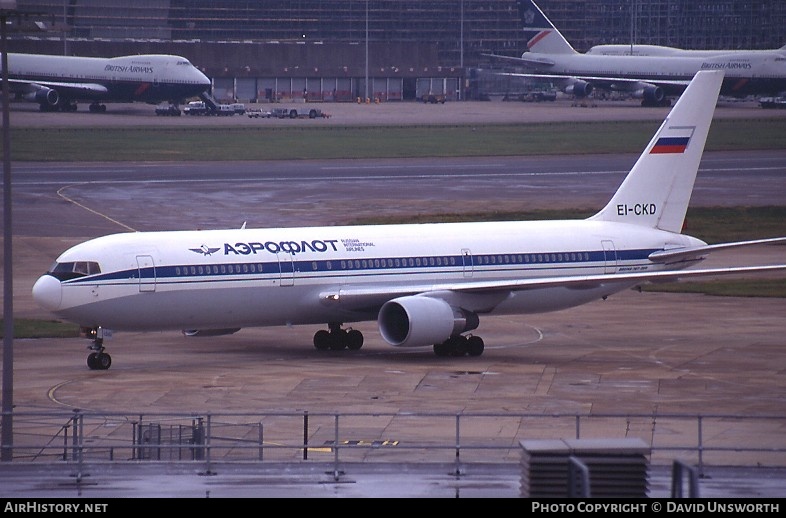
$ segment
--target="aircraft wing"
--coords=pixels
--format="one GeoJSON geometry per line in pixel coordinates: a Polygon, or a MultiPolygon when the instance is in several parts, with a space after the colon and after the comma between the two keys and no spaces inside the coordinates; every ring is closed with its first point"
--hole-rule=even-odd
{"type": "Polygon", "coordinates": [[[533,58],[534,57],[527,57],[528,52],[520,57],[516,57],[492,54],[482,54],[482,56],[490,58],[496,61],[506,62],[515,65],[527,67],[553,66],[555,62],[547,58],[541,56],[533,58]]]}
{"type": "Polygon", "coordinates": [[[651,261],[662,263],[671,263],[685,260],[698,259],[713,251],[723,250],[738,247],[765,244],[772,244],[786,242],[786,237],[773,238],[735,242],[723,243],[687,249],[681,248],[656,252],[647,256],[651,261]]]}
{"type": "Polygon", "coordinates": [[[621,283],[633,285],[646,282],[664,282],[687,278],[721,276],[721,275],[786,271],[786,264],[773,265],[663,271],[627,272],[626,273],[546,277],[515,280],[493,281],[466,281],[438,284],[389,286],[385,287],[371,286],[342,287],[340,290],[320,293],[320,300],[329,303],[340,303],[345,309],[366,308],[380,305],[391,299],[402,296],[421,295],[442,298],[449,298],[453,295],[460,294],[491,295],[493,300],[501,301],[513,292],[519,291],[561,287],[572,289],[589,289],[608,284],[617,284],[621,283]]]}
{"type": "Polygon", "coordinates": [[[39,90],[54,89],[68,97],[75,97],[84,96],[93,97],[103,95],[108,93],[108,89],[103,85],[95,83],[78,83],[51,81],[35,81],[35,82],[19,80],[10,80],[9,83],[12,90],[18,92],[29,93],[33,93],[39,90]]]}
{"type": "Polygon", "coordinates": [[[659,80],[602,76],[582,75],[569,76],[562,74],[525,73],[503,72],[495,72],[496,75],[534,79],[546,79],[558,82],[564,82],[568,83],[578,80],[587,82],[598,88],[613,91],[633,92],[648,87],[659,87],[669,94],[678,94],[682,92],[690,82],[689,80],[659,80]]]}
{"type": "MultiPolygon", "coordinates": [[[[716,268],[645,271],[633,271],[608,274],[557,276],[495,281],[464,281],[435,284],[374,286],[351,286],[320,293],[320,300],[326,303],[341,303],[343,308],[350,310],[378,307],[391,299],[404,296],[421,295],[448,299],[461,294],[487,296],[480,303],[495,305],[513,292],[560,287],[571,289],[588,289],[610,284],[631,284],[654,282],[669,282],[681,279],[753,273],[786,271],[786,264],[765,265],[716,268]]],[[[686,266],[703,259],[709,252],[746,246],[786,243],[786,237],[722,243],[689,248],[680,248],[655,252],[648,257],[652,262],[671,264],[682,263],[686,266]]]]}

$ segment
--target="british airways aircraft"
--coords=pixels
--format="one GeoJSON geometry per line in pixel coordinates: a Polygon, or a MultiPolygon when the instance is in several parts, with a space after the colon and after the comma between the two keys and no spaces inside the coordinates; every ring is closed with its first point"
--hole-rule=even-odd
{"type": "Polygon", "coordinates": [[[235,333],[242,327],[327,324],[313,335],[316,349],[360,349],[364,336],[356,329],[341,327],[348,323],[376,320],[383,340],[396,347],[431,347],[440,356],[482,355],[484,340],[473,332],[485,315],[534,313],[564,309],[597,300],[648,281],[663,281],[696,276],[783,270],[786,264],[716,269],[689,269],[715,249],[786,241],[786,237],[711,245],[681,232],[724,72],[700,71],[664,121],[606,207],[585,220],[452,223],[252,229],[120,233],[86,241],[64,252],[33,286],[34,301],[61,318],[78,324],[93,340],[87,363],[91,369],[108,369],[112,360],[104,348],[105,330],[186,330],[186,335],[235,333]]]}
{"type": "Polygon", "coordinates": [[[580,97],[588,96],[597,88],[610,91],[627,92],[635,98],[640,98],[645,106],[669,105],[671,97],[681,94],[696,73],[702,70],[722,70],[726,73],[720,95],[739,97],[754,95],[777,95],[786,89],[786,46],[772,50],[701,51],[649,46],[638,46],[639,51],[632,53],[620,51],[621,46],[599,46],[584,54],[578,53],[532,0],[518,0],[519,13],[528,50],[517,57],[492,54],[485,55],[494,60],[516,65],[526,71],[502,73],[498,75],[547,80],[554,83],[565,92],[580,97]]]}
{"type": "Polygon", "coordinates": [[[144,102],[153,104],[163,102],[181,103],[186,99],[204,94],[211,87],[211,81],[186,58],[172,55],[136,55],[107,58],[8,53],[9,90],[16,96],[31,102],[39,103],[41,111],[77,111],[77,101],[85,100],[91,102],[89,110],[93,112],[103,112],[107,109],[101,102],[144,102]]]}

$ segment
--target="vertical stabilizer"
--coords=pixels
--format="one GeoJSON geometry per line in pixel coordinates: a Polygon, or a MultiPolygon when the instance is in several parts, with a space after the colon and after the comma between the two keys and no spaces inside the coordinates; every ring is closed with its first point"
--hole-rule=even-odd
{"type": "Polygon", "coordinates": [[[575,50],[549,20],[535,3],[531,0],[518,0],[518,7],[525,38],[527,39],[527,47],[529,51],[538,53],[555,54],[574,54],[575,50]]]}
{"type": "Polygon", "coordinates": [[[630,223],[677,233],[681,231],[723,78],[724,71],[699,71],[673,108],[606,207],[589,219],[630,223]]]}

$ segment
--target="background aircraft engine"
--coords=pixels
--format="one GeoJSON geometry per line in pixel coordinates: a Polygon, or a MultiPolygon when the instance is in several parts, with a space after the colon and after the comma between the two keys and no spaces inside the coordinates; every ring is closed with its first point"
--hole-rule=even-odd
{"type": "Polygon", "coordinates": [[[467,313],[452,306],[443,300],[424,296],[408,296],[391,300],[384,304],[379,312],[378,323],[380,333],[385,340],[393,346],[404,347],[416,347],[441,343],[447,340],[450,336],[474,329],[478,326],[478,317],[473,313],[467,313]]]}
{"type": "Polygon", "coordinates": [[[565,94],[574,95],[577,97],[585,97],[591,94],[593,90],[593,86],[589,83],[581,80],[577,80],[564,89],[565,94]]]}
{"type": "Polygon", "coordinates": [[[24,96],[25,100],[51,106],[57,106],[59,102],[59,95],[56,90],[48,88],[40,88],[35,91],[24,96]]]}
{"type": "Polygon", "coordinates": [[[647,102],[655,103],[659,103],[663,101],[665,96],[663,89],[657,86],[647,86],[642,89],[638,90],[633,93],[633,97],[642,99],[647,102]]]}

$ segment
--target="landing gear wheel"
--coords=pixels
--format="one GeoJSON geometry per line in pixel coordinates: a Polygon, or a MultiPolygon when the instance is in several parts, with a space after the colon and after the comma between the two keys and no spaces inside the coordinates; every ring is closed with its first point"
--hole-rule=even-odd
{"type": "Polygon", "coordinates": [[[92,370],[107,370],[111,365],[111,357],[109,354],[101,352],[95,352],[88,355],[87,363],[88,367],[92,370]]]}
{"type": "Polygon", "coordinates": [[[451,356],[460,357],[466,356],[468,351],[467,338],[463,336],[458,336],[450,338],[451,348],[451,356]]]}
{"type": "Polygon", "coordinates": [[[436,356],[440,357],[444,357],[449,356],[450,352],[450,348],[447,342],[438,343],[433,345],[433,349],[436,356]]]}
{"type": "Polygon", "coordinates": [[[111,365],[111,356],[106,353],[98,353],[97,358],[97,370],[107,370],[111,365]]]}
{"type": "Polygon", "coordinates": [[[346,348],[347,342],[346,335],[347,337],[347,331],[342,329],[335,329],[330,331],[331,339],[330,350],[342,350],[346,348]]]}
{"type": "Polygon", "coordinates": [[[361,349],[364,341],[364,337],[360,331],[352,329],[348,331],[346,336],[347,342],[347,349],[355,351],[361,349]]]}
{"type": "Polygon", "coordinates": [[[481,337],[472,335],[474,336],[469,337],[467,341],[467,351],[469,356],[479,356],[483,354],[484,348],[484,343],[481,337]]]}
{"type": "Polygon", "coordinates": [[[333,350],[337,351],[346,349],[353,350],[358,350],[362,347],[364,340],[362,333],[360,331],[352,329],[348,330],[341,329],[340,324],[331,323],[329,326],[330,330],[320,330],[315,333],[313,341],[314,345],[317,350],[333,350]]]}
{"type": "Polygon", "coordinates": [[[313,342],[316,349],[319,350],[329,350],[331,342],[331,337],[330,333],[326,330],[320,330],[315,333],[313,342]]]}

